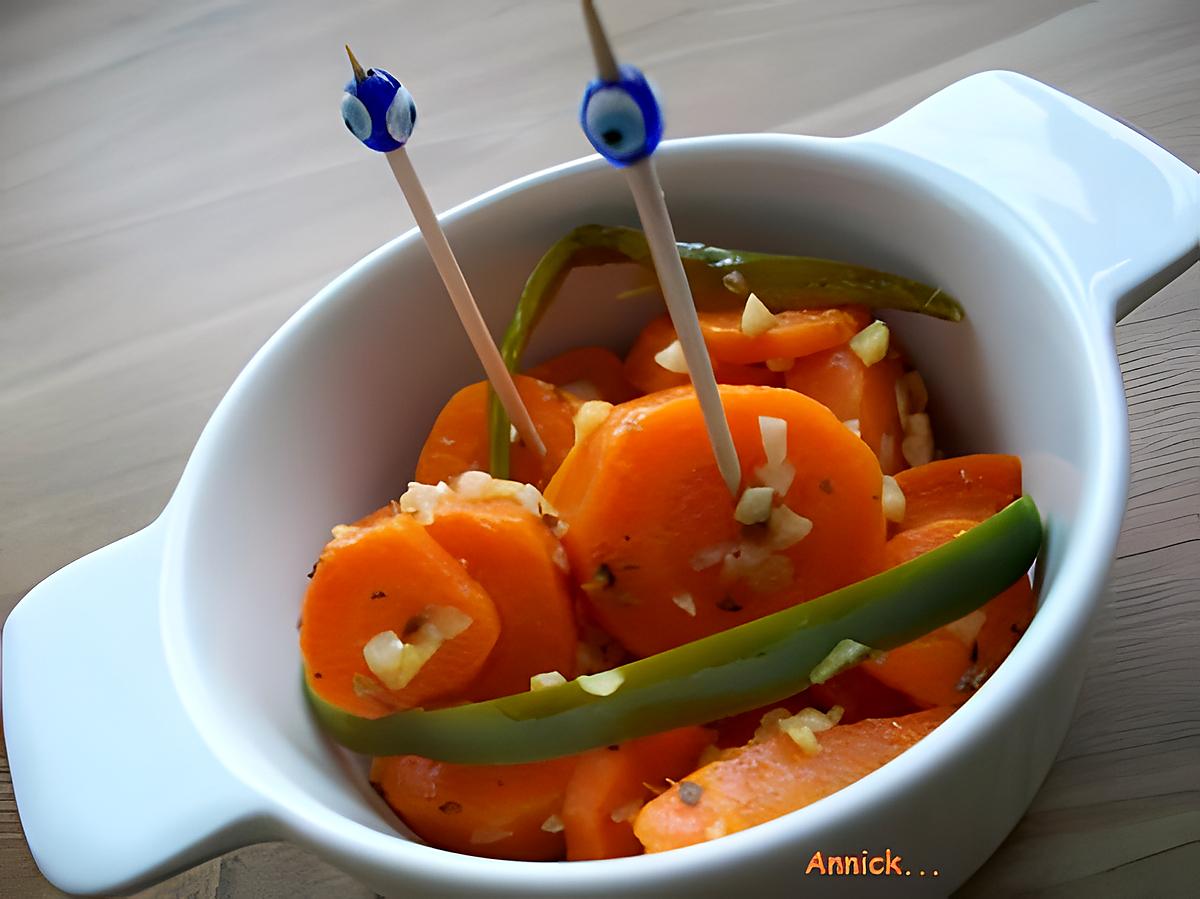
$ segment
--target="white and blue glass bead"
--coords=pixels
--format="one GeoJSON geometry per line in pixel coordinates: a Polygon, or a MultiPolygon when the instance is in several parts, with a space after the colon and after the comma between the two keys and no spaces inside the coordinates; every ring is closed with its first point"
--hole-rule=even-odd
{"type": "Polygon", "coordinates": [[[394,76],[382,69],[368,69],[363,79],[354,78],[347,83],[341,102],[342,115],[347,128],[368,147],[379,152],[389,152],[403,146],[411,136],[417,117],[415,104],[410,93],[394,76]]]}
{"type": "Polygon", "coordinates": [[[580,121],[586,137],[598,153],[614,165],[627,166],[652,154],[661,140],[663,133],[663,119],[657,98],[642,72],[632,65],[622,64],[619,68],[619,80],[614,83],[593,79],[585,90],[580,111],[580,121]]]}

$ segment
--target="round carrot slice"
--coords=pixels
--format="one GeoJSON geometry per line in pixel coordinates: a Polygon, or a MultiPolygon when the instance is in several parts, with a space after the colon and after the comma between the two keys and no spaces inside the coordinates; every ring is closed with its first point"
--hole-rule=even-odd
{"type": "MultiPolygon", "coordinates": [[[[458,391],[440,412],[424,445],[416,466],[415,479],[421,483],[436,484],[469,470],[489,471],[488,423],[487,418],[488,382],[477,382],[458,391]]],[[[512,445],[510,478],[543,488],[574,443],[574,414],[580,404],[579,400],[542,381],[521,374],[513,377],[547,450],[544,458],[520,440],[512,445]]]]}
{"type": "Polygon", "coordinates": [[[622,359],[609,349],[595,346],[572,349],[529,369],[526,375],[554,385],[584,401],[599,399],[615,404],[627,401],[637,395],[626,378],[622,359]]]}
{"type": "Polygon", "coordinates": [[[741,525],[734,518],[734,502],[718,473],[695,393],[689,388],[661,392],[618,406],[570,455],[546,491],[568,526],[562,542],[600,625],[636,655],[648,655],[717,632],[823,594],[877,572],[881,566],[885,528],[880,501],[882,474],[872,452],[819,403],[785,388],[721,386],[721,395],[743,471],[743,487],[773,480],[785,494],[774,499],[780,525],[741,525]],[[786,429],[785,466],[767,466],[759,417],[780,418],[786,429]],[[788,466],[795,470],[789,485],[785,481],[788,466]],[[781,525],[791,523],[790,538],[781,525]]]}
{"type": "Polygon", "coordinates": [[[490,597],[462,565],[406,514],[378,518],[371,527],[340,527],[318,560],[303,606],[299,639],[309,685],[321,698],[352,714],[371,717],[421,705],[464,689],[482,668],[499,635],[499,618],[490,597]],[[391,631],[402,641],[415,639],[427,622],[447,613],[464,629],[440,643],[405,686],[391,690],[368,666],[363,650],[379,634],[391,631]]]}
{"type": "Polygon", "coordinates": [[[495,766],[449,764],[415,756],[393,756],[374,759],[369,779],[388,804],[419,837],[435,847],[470,855],[526,861],[551,861],[563,858],[565,841],[559,814],[568,781],[578,758],[573,756],[533,763],[495,766]]]}

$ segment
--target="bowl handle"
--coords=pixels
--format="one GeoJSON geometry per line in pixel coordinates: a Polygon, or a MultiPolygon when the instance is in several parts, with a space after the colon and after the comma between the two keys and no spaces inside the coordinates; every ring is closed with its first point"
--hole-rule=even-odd
{"type": "Polygon", "coordinates": [[[907,168],[937,167],[933,173],[944,183],[947,170],[963,179],[951,188],[966,200],[968,191],[984,190],[1016,213],[1018,222],[1058,258],[1080,297],[1110,320],[1124,316],[1200,258],[1200,175],[1143,134],[1046,85],[1014,72],[992,71],[968,77],[938,92],[886,125],[855,140],[903,151],[907,168]]]}
{"type": "Polygon", "coordinates": [[[6,744],[18,809],[28,843],[43,874],[58,887],[70,893],[103,894],[131,890],[261,836],[263,800],[219,763],[184,709],[169,671],[160,630],[159,597],[163,518],[151,526],[68,565],[34,588],[12,611],[3,629],[3,702],[6,744]]]}

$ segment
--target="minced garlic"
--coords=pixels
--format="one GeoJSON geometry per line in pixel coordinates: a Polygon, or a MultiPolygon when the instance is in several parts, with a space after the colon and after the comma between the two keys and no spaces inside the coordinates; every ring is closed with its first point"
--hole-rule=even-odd
{"type": "Polygon", "coordinates": [[[378,633],[364,645],[363,656],[369,670],[390,690],[401,690],[408,686],[427,662],[445,642],[458,636],[473,623],[473,619],[461,610],[451,606],[427,606],[420,616],[421,623],[406,644],[392,629],[378,633]]]}
{"type": "Polygon", "coordinates": [[[902,454],[909,465],[914,467],[932,462],[934,446],[930,419],[927,413],[915,413],[908,416],[905,425],[905,434],[901,446],[902,454]]]}
{"type": "Polygon", "coordinates": [[[775,492],[771,487],[749,487],[743,493],[739,499],[734,511],[734,519],[744,525],[758,524],[767,521],[771,514],[773,500],[775,492]]]}
{"type": "Polygon", "coordinates": [[[696,609],[693,596],[689,593],[683,593],[673,597],[672,602],[678,607],[691,617],[695,617],[696,613],[696,609]]]}
{"type": "Polygon", "coordinates": [[[746,301],[741,320],[741,331],[748,336],[752,337],[759,336],[769,331],[778,324],[778,319],[761,301],[754,293],[750,293],[746,301]]]}
{"type": "Polygon", "coordinates": [[[901,522],[904,518],[906,510],[906,498],[896,479],[889,475],[883,475],[881,496],[883,514],[887,521],[895,523],[901,522]]]}
{"type": "Polygon", "coordinates": [[[880,321],[874,321],[852,338],[849,343],[850,348],[861,360],[868,367],[880,361],[886,356],[889,347],[890,333],[886,324],[880,321]]]}
{"type": "Polygon", "coordinates": [[[761,440],[767,464],[772,465],[778,465],[787,460],[787,450],[788,425],[786,420],[777,417],[767,416],[758,416],[758,422],[761,440]]]}
{"type": "Polygon", "coordinates": [[[779,723],[780,730],[784,733],[808,756],[815,756],[821,752],[822,748],[813,731],[809,726],[793,723],[791,718],[779,723]]]}
{"type": "Polygon", "coordinates": [[[786,505],[780,505],[772,509],[767,524],[767,534],[769,546],[775,550],[787,549],[807,537],[814,527],[812,521],[798,514],[786,505]]]}
{"type": "Polygon", "coordinates": [[[551,814],[542,824],[540,829],[545,832],[554,834],[562,832],[565,828],[565,824],[560,816],[556,814],[551,814]]]}
{"type": "Polygon", "coordinates": [[[678,374],[687,374],[689,370],[680,342],[677,338],[656,354],[653,359],[659,366],[668,371],[678,374]]]}
{"type": "Polygon", "coordinates": [[[535,692],[567,683],[566,679],[559,671],[550,671],[531,676],[530,681],[530,691],[535,692]]]}
{"type": "Polygon", "coordinates": [[[624,683],[624,675],[615,668],[592,675],[581,675],[576,679],[581,688],[587,693],[598,696],[607,696],[612,694],[624,683]]]}
{"type": "Polygon", "coordinates": [[[640,799],[634,799],[614,809],[610,814],[610,819],[615,823],[621,823],[634,819],[645,803],[640,799]]]}
{"type": "Polygon", "coordinates": [[[853,433],[857,437],[861,437],[860,423],[859,419],[849,419],[842,422],[843,426],[853,433]]]}
{"type": "Polygon", "coordinates": [[[584,402],[575,414],[574,418],[575,440],[576,445],[581,442],[606,420],[614,408],[612,403],[597,399],[584,402]]]}
{"type": "Polygon", "coordinates": [[[722,279],[722,283],[727,290],[740,296],[745,296],[748,292],[748,285],[745,278],[740,271],[735,270],[725,274],[722,279]]]}

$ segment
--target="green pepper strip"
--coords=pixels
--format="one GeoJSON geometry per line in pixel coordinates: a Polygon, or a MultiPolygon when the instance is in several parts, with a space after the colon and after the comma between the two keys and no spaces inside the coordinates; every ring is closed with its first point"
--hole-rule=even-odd
{"type": "MultiPolygon", "coordinates": [[[[730,250],[697,243],[679,243],[679,249],[693,291],[712,293],[722,274],[738,271],[749,289],[774,312],[855,304],[917,312],[956,322],[963,318],[963,308],[953,297],[931,286],[880,271],[831,260],[730,250]]],[[[633,228],[593,225],[578,226],[552,246],[534,268],[525,285],[500,348],[508,370],[516,372],[533,330],[553,301],[570,271],[575,267],[632,261],[654,271],[644,233],[633,228]]],[[[508,418],[493,392],[489,402],[490,469],[495,478],[509,477],[510,431],[508,418]]]]}
{"type": "Polygon", "coordinates": [[[949,543],[893,569],[805,603],[618,668],[624,679],[617,691],[603,698],[585,692],[577,680],[542,690],[433,711],[410,710],[371,720],[345,713],[308,692],[320,725],[337,741],[354,750],[373,755],[415,754],[449,762],[476,764],[521,763],[565,755],[687,725],[704,723],[784,699],[807,687],[810,674],[844,638],[881,650],[893,649],[969,613],[1025,575],[1039,550],[1043,531],[1036,505],[1026,496],[949,543]]]}

